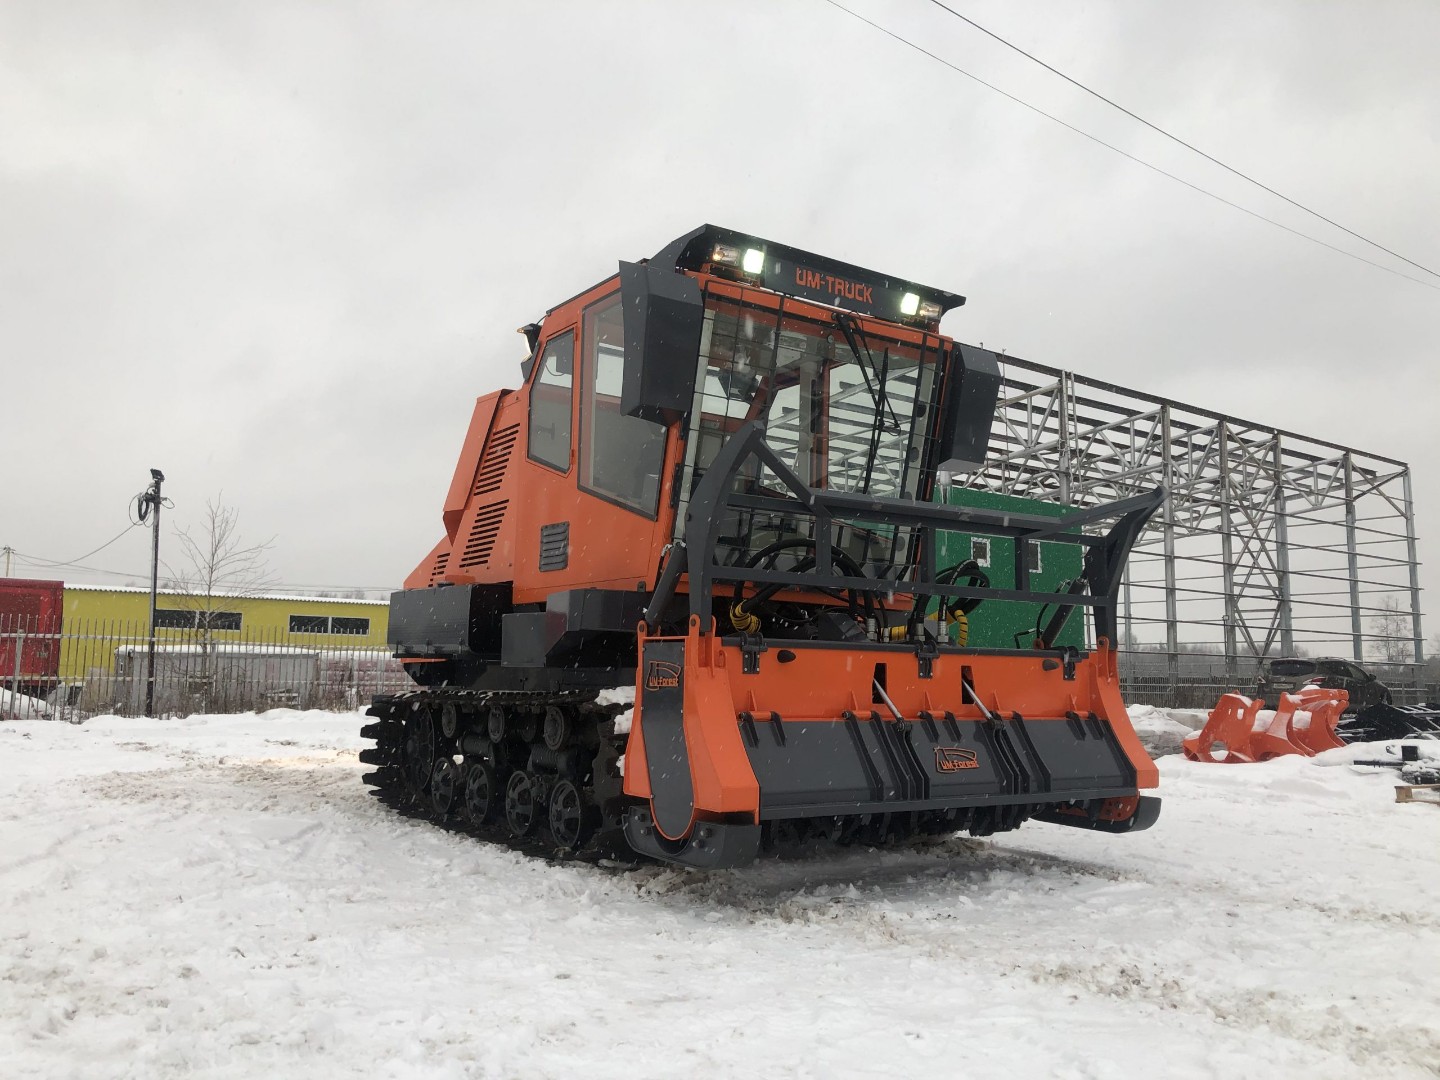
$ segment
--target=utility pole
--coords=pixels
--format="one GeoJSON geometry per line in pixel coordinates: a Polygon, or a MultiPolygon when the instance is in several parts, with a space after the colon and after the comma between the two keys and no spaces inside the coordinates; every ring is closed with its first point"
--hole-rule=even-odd
{"type": "Polygon", "coordinates": [[[4,577],[11,577],[11,559],[14,549],[9,546],[5,546],[1,551],[3,551],[5,562],[5,568],[4,577]]]}
{"type": "Polygon", "coordinates": [[[151,468],[152,481],[150,487],[138,500],[138,511],[141,522],[150,516],[152,527],[152,569],[150,595],[148,655],[146,677],[145,716],[154,716],[155,659],[156,655],[156,617],[158,582],[160,514],[162,504],[161,487],[165,478],[159,469],[151,468]]]}

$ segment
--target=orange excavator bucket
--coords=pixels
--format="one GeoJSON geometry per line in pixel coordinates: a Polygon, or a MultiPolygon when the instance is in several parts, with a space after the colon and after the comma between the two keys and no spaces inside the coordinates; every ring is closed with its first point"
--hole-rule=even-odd
{"type": "Polygon", "coordinates": [[[1296,706],[1290,726],[1290,742],[1305,748],[1311,755],[1346,745],[1336,734],[1336,728],[1348,704],[1348,692],[1341,690],[1333,690],[1310,687],[1285,697],[1295,698],[1296,706]]]}
{"type": "Polygon", "coordinates": [[[1237,693],[1230,693],[1222,696],[1202,729],[1184,738],[1182,746],[1185,756],[1191,760],[1229,763],[1252,762],[1256,760],[1255,753],[1251,745],[1251,735],[1262,702],[1250,699],[1237,693]]]}
{"type": "Polygon", "coordinates": [[[1182,750],[1190,760],[1234,763],[1264,761],[1280,756],[1297,754],[1307,756],[1344,745],[1335,734],[1335,727],[1349,700],[1345,691],[1310,688],[1295,694],[1281,694],[1276,711],[1262,710],[1263,702],[1235,693],[1223,695],[1203,728],[1183,739],[1182,750]]]}

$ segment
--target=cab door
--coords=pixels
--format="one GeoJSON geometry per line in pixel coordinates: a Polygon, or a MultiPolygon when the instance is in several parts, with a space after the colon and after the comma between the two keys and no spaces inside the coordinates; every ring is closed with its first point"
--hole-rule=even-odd
{"type": "Polygon", "coordinates": [[[613,281],[593,299],[585,297],[550,317],[573,331],[574,353],[569,376],[538,369],[530,385],[529,457],[550,474],[528,491],[521,489],[515,587],[516,603],[542,602],[552,593],[579,588],[617,589],[631,592],[652,587],[658,573],[659,553],[673,513],[670,504],[671,469],[667,467],[677,435],[658,423],[624,414],[620,400],[625,343],[620,292],[613,281]],[[553,418],[544,404],[547,377],[573,401],[573,427],[560,433],[558,399],[553,418]]]}

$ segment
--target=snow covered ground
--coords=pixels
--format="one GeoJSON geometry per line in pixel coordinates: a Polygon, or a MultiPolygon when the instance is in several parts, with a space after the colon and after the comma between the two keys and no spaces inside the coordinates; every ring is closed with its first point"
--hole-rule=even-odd
{"type": "Polygon", "coordinates": [[[1155,830],[1124,838],[1036,824],[991,841],[951,840],[921,850],[839,852],[706,876],[660,869],[551,865],[395,817],[363,793],[356,760],[358,716],[277,711],[259,716],[0,723],[0,1074],[7,1078],[884,1076],[1051,1077],[1437,1076],[1440,1048],[1440,807],[1394,803],[1394,774],[1354,766],[1355,749],[1242,767],[1161,761],[1165,810],[1155,830]]]}

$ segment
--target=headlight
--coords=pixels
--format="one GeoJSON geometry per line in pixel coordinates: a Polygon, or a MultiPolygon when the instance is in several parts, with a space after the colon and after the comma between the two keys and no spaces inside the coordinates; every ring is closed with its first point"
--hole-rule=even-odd
{"type": "Polygon", "coordinates": [[[723,244],[716,244],[712,253],[710,262],[730,266],[739,266],[741,259],[741,253],[739,247],[723,244]]]}
{"type": "Polygon", "coordinates": [[[746,274],[757,275],[762,273],[764,266],[764,253],[761,249],[746,249],[743,257],[742,268],[746,274]]]}
{"type": "Polygon", "coordinates": [[[902,316],[908,318],[917,318],[928,321],[938,321],[943,313],[942,307],[939,303],[931,301],[921,302],[918,294],[907,292],[902,295],[899,307],[902,316]]]}

